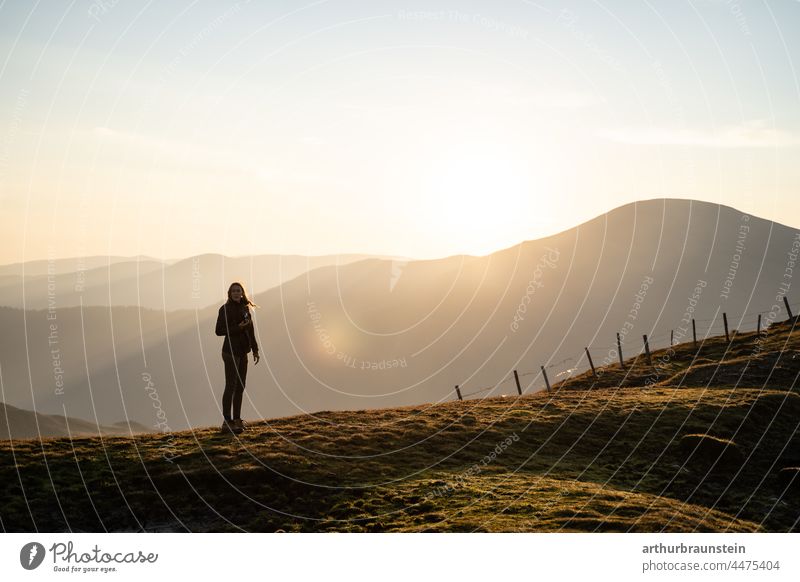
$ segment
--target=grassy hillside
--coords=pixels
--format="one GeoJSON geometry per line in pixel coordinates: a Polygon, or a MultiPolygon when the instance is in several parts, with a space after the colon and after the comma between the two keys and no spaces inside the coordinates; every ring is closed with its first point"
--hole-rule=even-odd
{"type": "MultiPolygon", "coordinates": [[[[798,530],[800,477],[794,479],[800,462],[800,396],[797,392],[799,334],[783,323],[760,337],[741,335],[730,346],[721,338],[711,338],[697,354],[691,343],[676,347],[658,370],[642,358],[599,370],[599,381],[589,373],[555,386],[552,393],[379,410],[322,413],[254,423],[239,437],[220,435],[215,428],[160,435],[0,442],[0,475],[5,485],[0,502],[0,516],[5,531],[133,531],[785,531],[798,530]]],[[[668,352],[653,352],[654,363],[668,352]]]]}
{"type": "Polygon", "coordinates": [[[554,390],[567,388],[584,389],[603,387],[655,386],[764,387],[770,386],[785,389],[795,385],[800,371],[800,340],[796,333],[791,333],[797,320],[793,322],[781,322],[760,333],[754,331],[743,333],[731,332],[729,343],[723,335],[698,341],[697,348],[691,341],[667,348],[652,351],[649,361],[643,353],[625,361],[625,368],[617,364],[597,369],[597,377],[590,370],[553,386],[554,390]]]}

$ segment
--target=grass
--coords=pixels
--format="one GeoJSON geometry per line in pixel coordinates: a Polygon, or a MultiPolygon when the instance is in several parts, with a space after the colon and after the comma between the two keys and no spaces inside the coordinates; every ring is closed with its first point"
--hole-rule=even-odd
{"type": "Polygon", "coordinates": [[[641,531],[797,531],[800,526],[799,484],[787,468],[800,466],[800,397],[795,388],[800,367],[797,332],[787,324],[772,326],[767,334],[739,334],[730,345],[722,338],[709,338],[698,351],[689,343],[652,353],[654,365],[641,357],[599,370],[599,380],[589,372],[555,385],[551,393],[364,411],[329,412],[254,422],[237,438],[212,429],[121,437],[3,441],[0,445],[0,475],[5,485],[0,502],[0,517],[4,531],[641,531]]]}

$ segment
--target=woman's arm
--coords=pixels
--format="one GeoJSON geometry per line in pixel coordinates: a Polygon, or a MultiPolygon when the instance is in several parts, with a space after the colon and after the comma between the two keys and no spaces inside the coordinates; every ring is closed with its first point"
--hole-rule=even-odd
{"type": "Polygon", "coordinates": [[[224,336],[227,332],[226,328],[225,313],[225,307],[224,305],[219,309],[215,332],[217,336],[224,336]]]}
{"type": "Polygon", "coordinates": [[[250,345],[253,351],[254,355],[257,355],[259,351],[259,347],[256,338],[255,332],[255,328],[252,316],[250,318],[250,323],[246,329],[246,333],[248,333],[250,340],[250,345]]]}

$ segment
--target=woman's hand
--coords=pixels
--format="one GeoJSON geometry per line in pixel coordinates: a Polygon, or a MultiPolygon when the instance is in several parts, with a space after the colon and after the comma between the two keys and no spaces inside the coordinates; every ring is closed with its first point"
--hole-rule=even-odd
{"type": "Polygon", "coordinates": [[[253,355],[254,361],[254,365],[257,365],[260,359],[260,356],[258,352],[254,352],[253,355]]]}
{"type": "Polygon", "coordinates": [[[238,327],[243,329],[244,328],[249,325],[250,325],[251,321],[252,320],[248,319],[243,321],[238,324],[238,327]]]}

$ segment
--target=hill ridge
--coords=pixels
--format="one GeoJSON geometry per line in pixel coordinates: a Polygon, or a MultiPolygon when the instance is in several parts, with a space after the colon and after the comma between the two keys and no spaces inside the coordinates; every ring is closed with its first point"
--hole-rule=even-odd
{"type": "MultiPolygon", "coordinates": [[[[0,478],[10,485],[0,496],[0,516],[7,531],[31,531],[34,527],[54,531],[548,531],[797,531],[800,518],[798,488],[800,396],[796,384],[769,383],[759,386],[708,386],[590,387],[577,377],[550,392],[361,411],[338,411],[257,421],[238,437],[222,434],[215,428],[124,437],[64,438],[0,443],[0,478]]],[[[776,346],[789,355],[797,355],[796,320],[770,326],[762,353],[773,353],[776,346]]],[[[707,344],[728,343],[717,337],[707,344]]]]}

